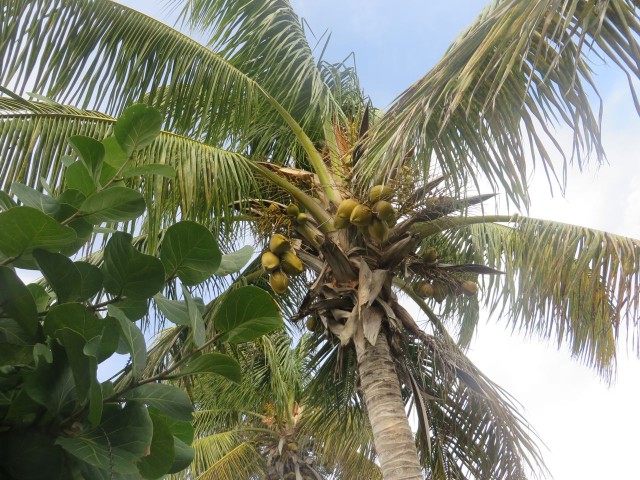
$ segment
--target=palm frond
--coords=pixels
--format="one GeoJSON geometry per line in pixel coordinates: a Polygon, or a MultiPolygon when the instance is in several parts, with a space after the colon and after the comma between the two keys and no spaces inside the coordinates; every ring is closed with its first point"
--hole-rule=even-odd
{"type": "MultiPolygon", "coordinates": [[[[265,39],[276,30],[280,34],[245,53],[241,48],[220,48],[221,53],[217,53],[168,26],[141,13],[109,0],[12,0],[6,5],[3,20],[12,27],[4,29],[0,35],[0,64],[5,65],[0,76],[0,83],[22,94],[26,88],[66,103],[78,104],[85,108],[105,108],[107,113],[116,114],[130,103],[142,100],[161,109],[166,121],[166,130],[218,145],[251,144],[253,136],[245,134],[256,121],[272,127],[271,137],[285,124],[268,102],[268,96],[281,100],[307,127],[312,117],[318,126],[318,108],[332,108],[330,92],[322,83],[317,67],[309,63],[310,54],[304,37],[288,28],[296,22],[292,13],[282,6],[275,15],[267,4],[260,7],[260,15],[248,19],[245,26],[230,17],[231,25],[217,24],[223,36],[232,29],[234,35],[265,39]],[[254,28],[253,32],[236,31],[233,27],[254,28]],[[265,47],[260,53],[254,49],[265,47]],[[232,62],[231,55],[238,57],[232,62]]],[[[245,2],[250,11],[259,2],[245,2]]]]}
{"type": "Polygon", "coordinates": [[[380,181],[404,162],[423,172],[425,177],[435,165],[459,191],[485,177],[495,186],[501,185],[516,204],[528,204],[526,157],[527,149],[540,162],[551,183],[557,179],[563,185],[564,168],[571,160],[582,166],[592,153],[600,161],[603,157],[598,116],[591,109],[588,92],[595,88],[587,61],[588,54],[613,61],[629,76],[631,92],[635,95],[631,79],[639,76],[640,47],[637,40],[640,28],[636,2],[625,0],[609,0],[597,2],[546,0],[497,0],[456,40],[436,66],[399,96],[372,134],[365,157],[358,164],[357,178],[362,189],[374,180],[380,181]],[[553,137],[553,127],[567,124],[574,132],[571,157],[565,156],[561,147],[553,137]],[[563,159],[561,165],[554,164],[551,153],[544,146],[548,140],[559,149],[563,159]],[[406,157],[404,153],[415,147],[419,155],[406,157]]]}
{"type": "Polygon", "coordinates": [[[418,439],[423,465],[431,474],[432,478],[455,479],[526,479],[531,472],[535,475],[545,470],[539,451],[535,443],[536,435],[525,422],[512,398],[477,369],[448,337],[423,335],[421,339],[410,342],[407,349],[408,361],[402,363],[417,381],[418,392],[412,392],[409,398],[421,395],[424,403],[429,424],[419,422],[418,439]],[[430,440],[431,449],[427,449],[427,434],[430,440]]]}
{"type": "Polygon", "coordinates": [[[566,342],[574,356],[598,370],[601,375],[610,379],[615,370],[616,340],[621,333],[625,333],[636,352],[640,352],[640,344],[638,331],[640,311],[640,242],[606,232],[561,223],[523,217],[516,217],[514,226],[489,223],[468,226],[450,233],[451,240],[463,250],[468,248],[478,261],[508,273],[501,278],[493,276],[485,282],[486,302],[493,310],[505,315],[516,329],[557,341],[558,345],[566,342]]]}
{"type": "Polygon", "coordinates": [[[264,460],[251,442],[247,441],[241,442],[229,442],[229,431],[222,434],[212,435],[194,440],[193,446],[196,453],[193,463],[186,472],[189,474],[185,477],[181,476],[175,478],[197,478],[203,480],[236,480],[240,478],[247,479],[261,478],[265,471],[264,460]]]}
{"type": "MultiPolygon", "coordinates": [[[[210,226],[232,221],[235,214],[233,207],[254,196],[259,189],[248,159],[231,151],[209,145],[165,131],[150,146],[138,153],[137,163],[164,163],[175,168],[177,175],[174,179],[157,178],[144,180],[140,187],[151,207],[147,225],[151,230],[156,232],[169,221],[178,218],[193,219],[210,226]]],[[[14,180],[41,189],[40,179],[44,179],[54,188],[61,186],[63,165],[61,161],[62,156],[73,153],[66,140],[73,135],[87,135],[101,140],[111,132],[116,119],[104,114],[58,104],[47,104],[40,102],[28,102],[29,109],[24,103],[0,96],[0,145],[2,188],[7,189],[14,180]]]]}
{"type": "Polygon", "coordinates": [[[321,119],[335,110],[330,93],[319,70],[300,20],[287,0],[266,1],[244,0],[239,1],[219,0],[190,0],[183,3],[182,19],[190,28],[199,30],[208,40],[208,46],[262,86],[309,132],[321,129],[321,119]]]}

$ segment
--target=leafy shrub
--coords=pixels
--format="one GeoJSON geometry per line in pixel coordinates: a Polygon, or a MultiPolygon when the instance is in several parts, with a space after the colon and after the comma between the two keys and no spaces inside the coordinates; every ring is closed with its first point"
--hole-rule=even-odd
{"type": "Polygon", "coordinates": [[[135,166],[136,151],[150,144],[159,133],[162,120],[158,111],[144,105],[135,105],[126,110],[114,126],[113,135],[101,141],[78,135],[69,140],[78,158],[65,157],[64,187],[56,196],[43,180],[47,195],[20,183],[11,187],[20,204],[5,192],[0,192],[0,442],[0,477],[12,479],[67,479],[155,478],[187,468],[193,457],[192,405],[185,391],[161,381],[192,375],[214,373],[239,383],[240,367],[231,357],[210,351],[215,343],[226,342],[232,344],[249,341],[282,325],[279,309],[264,290],[249,286],[231,291],[216,303],[212,336],[206,337],[203,300],[192,297],[187,287],[199,285],[213,275],[237,272],[253,253],[246,248],[229,256],[222,256],[212,232],[198,223],[182,220],[166,229],[157,255],[144,254],[134,246],[131,234],[103,227],[133,221],[142,216],[147,207],[141,192],[124,185],[124,179],[146,175],[175,176],[174,170],[165,164],[135,166]],[[145,337],[135,322],[147,314],[151,297],[167,320],[188,328],[190,351],[153,374],[146,374],[147,352],[145,337]],[[98,366],[117,352],[130,355],[126,382],[98,382],[98,366]],[[69,258],[94,239],[95,232],[106,232],[107,239],[99,264],[69,258]],[[182,286],[183,301],[169,300],[159,293],[168,283],[178,280],[182,286]],[[40,270],[44,280],[25,285],[14,268],[40,270]]]}

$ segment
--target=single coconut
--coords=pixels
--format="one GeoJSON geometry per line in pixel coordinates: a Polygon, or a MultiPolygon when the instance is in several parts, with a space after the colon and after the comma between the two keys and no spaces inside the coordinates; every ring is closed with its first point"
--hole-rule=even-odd
{"type": "Polygon", "coordinates": [[[269,251],[263,253],[261,259],[263,268],[268,272],[272,272],[277,269],[280,265],[280,260],[277,255],[269,251]]]}
{"type": "Polygon", "coordinates": [[[270,238],[269,248],[271,252],[279,256],[280,255],[291,249],[291,245],[289,240],[281,234],[276,233],[270,238]]]}
{"type": "Polygon", "coordinates": [[[269,281],[270,285],[273,290],[277,295],[281,295],[285,293],[288,287],[289,282],[289,278],[285,273],[280,270],[275,270],[270,276],[269,281]]]}
{"type": "Polygon", "coordinates": [[[464,281],[460,286],[463,294],[467,296],[473,296],[477,294],[478,292],[478,284],[472,281],[464,281]]]}
{"type": "Polygon", "coordinates": [[[298,206],[294,204],[289,204],[286,209],[287,213],[290,217],[296,218],[300,212],[298,206]]]}
{"type": "Polygon", "coordinates": [[[340,204],[337,211],[336,216],[334,220],[334,227],[338,229],[345,228],[349,225],[349,220],[353,211],[359,204],[356,200],[350,199],[344,199],[340,204]]]}
{"type": "Polygon", "coordinates": [[[421,282],[415,289],[416,293],[422,298],[433,297],[435,292],[432,284],[427,282],[421,282]]]}
{"type": "Polygon", "coordinates": [[[299,225],[304,225],[307,223],[308,219],[308,215],[305,213],[299,213],[296,218],[296,223],[299,225]]]}
{"type": "Polygon", "coordinates": [[[389,186],[377,185],[372,187],[369,193],[369,201],[373,203],[383,200],[388,201],[392,200],[395,195],[394,190],[389,186]]]}
{"type": "Polygon", "coordinates": [[[350,218],[350,223],[351,223],[359,227],[366,227],[371,224],[373,216],[372,212],[370,208],[364,205],[359,205],[353,209],[350,218]]]}
{"type": "Polygon", "coordinates": [[[289,275],[294,276],[299,275],[303,273],[304,269],[303,265],[299,257],[297,257],[293,251],[288,251],[283,254],[280,259],[281,263],[281,267],[284,272],[289,275]]]}
{"type": "Polygon", "coordinates": [[[377,214],[378,218],[386,223],[390,227],[396,224],[396,214],[395,210],[393,206],[389,201],[381,200],[376,202],[372,209],[375,214],[377,214]]]}

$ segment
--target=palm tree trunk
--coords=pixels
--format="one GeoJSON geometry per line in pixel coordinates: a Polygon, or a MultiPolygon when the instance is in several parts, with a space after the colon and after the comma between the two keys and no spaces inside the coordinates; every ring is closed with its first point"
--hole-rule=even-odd
{"type": "Polygon", "coordinates": [[[414,438],[409,425],[402,398],[398,379],[385,334],[381,331],[374,346],[364,341],[364,349],[357,346],[358,368],[369,420],[373,430],[374,442],[384,480],[424,480],[417,454],[414,438]]]}

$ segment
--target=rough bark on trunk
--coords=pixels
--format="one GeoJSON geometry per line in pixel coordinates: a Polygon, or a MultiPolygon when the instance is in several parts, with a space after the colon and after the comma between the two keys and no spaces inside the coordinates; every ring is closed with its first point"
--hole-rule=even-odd
{"type": "Polygon", "coordinates": [[[374,442],[384,480],[424,480],[414,440],[405,411],[397,375],[385,333],[381,331],[374,346],[364,341],[364,349],[357,347],[358,368],[369,420],[373,430],[374,442]]]}

